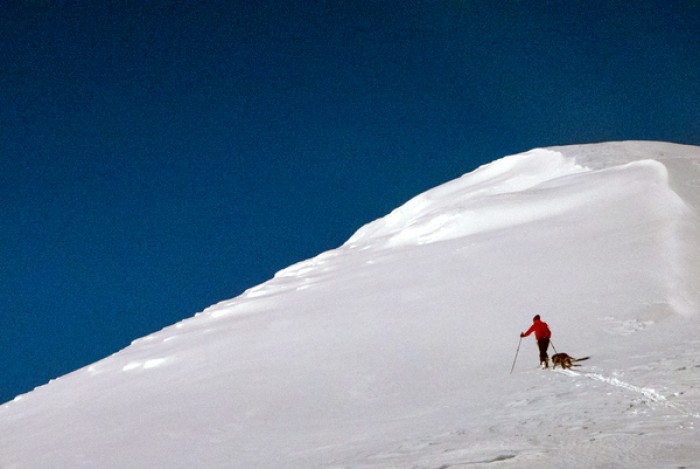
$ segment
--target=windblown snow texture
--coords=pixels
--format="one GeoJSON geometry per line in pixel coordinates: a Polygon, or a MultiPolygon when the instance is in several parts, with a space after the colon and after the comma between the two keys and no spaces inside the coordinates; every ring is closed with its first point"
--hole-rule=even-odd
{"type": "Polygon", "coordinates": [[[448,467],[499,462],[499,467],[668,467],[695,464],[700,453],[697,422],[700,417],[700,318],[700,224],[700,148],[656,142],[622,142],[535,150],[499,160],[420,195],[388,215],[361,228],[345,245],[283,270],[267,282],[209,308],[194,317],[134,342],[125,350],[9,402],[0,408],[0,467],[242,467],[448,467]],[[521,331],[528,329],[533,314],[540,314],[552,330],[557,351],[592,358],[575,371],[541,371],[534,340],[524,339],[513,375],[508,375],[521,331]]]}

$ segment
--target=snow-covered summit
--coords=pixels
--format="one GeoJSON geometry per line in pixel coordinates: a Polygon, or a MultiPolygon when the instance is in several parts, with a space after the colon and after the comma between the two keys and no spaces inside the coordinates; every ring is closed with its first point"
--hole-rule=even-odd
{"type": "MultiPolygon", "coordinates": [[[[668,155],[668,144],[647,142],[623,142],[554,149],[536,149],[520,154],[508,156],[483,166],[472,172],[417,196],[385,217],[368,224],[357,232],[346,244],[351,246],[385,240],[392,246],[403,244],[421,244],[466,236],[480,232],[512,227],[516,225],[559,215],[565,211],[574,211],[598,195],[600,187],[589,184],[591,178],[601,178],[600,170],[614,168],[617,173],[624,168],[631,173],[636,171],[639,175],[631,177],[643,185],[653,179],[664,185],[671,198],[673,190],[668,186],[666,167],[658,161],[668,155]],[[581,186],[582,192],[571,191],[573,185],[581,186]]],[[[692,155],[692,150],[678,146],[681,154],[692,155]]],[[[614,185],[607,188],[606,192],[616,197],[614,185]]],[[[608,179],[616,177],[609,173],[608,179]]]]}
{"type": "Polygon", "coordinates": [[[514,217],[520,221],[536,218],[543,207],[533,207],[521,216],[515,213],[497,213],[499,209],[507,211],[509,198],[561,177],[579,173],[585,169],[560,153],[543,149],[539,149],[507,157],[483,166],[475,171],[417,196],[385,217],[362,227],[347,243],[348,247],[385,238],[391,246],[406,244],[421,244],[456,238],[484,231],[511,226],[517,222],[514,217]],[[484,211],[484,205],[488,205],[489,209],[484,211]]]}
{"type": "Polygon", "coordinates": [[[696,424],[700,416],[700,368],[695,351],[700,344],[700,224],[700,148],[657,142],[621,142],[533,150],[501,159],[415,197],[385,217],[364,226],[341,247],[280,271],[273,279],[182,322],[136,341],[124,350],[0,407],[0,467],[450,467],[497,462],[506,467],[636,467],[688,465],[700,454],[696,424]],[[540,371],[533,339],[523,339],[514,373],[509,375],[519,337],[536,312],[550,324],[556,349],[576,356],[591,355],[583,373],[540,371]]]}

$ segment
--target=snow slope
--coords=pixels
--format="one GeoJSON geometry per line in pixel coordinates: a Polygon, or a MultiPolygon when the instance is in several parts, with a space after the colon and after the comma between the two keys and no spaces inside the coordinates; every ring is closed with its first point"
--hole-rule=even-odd
{"type": "Polygon", "coordinates": [[[504,158],[418,196],[385,217],[363,227],[343,246],[285,269],[269,281],[178,324],[138,340],[125,350],[9,402],[0,409],[0,468],[90,467],[125,468],[162,467],[479,467],[691,467],[700,460],[700,362],[696,359],[700,338],[700,223],[700,148],[658,142],[621,142],[534,150],[504,158]],[[575,372],[540,370],[533,338],[523,339],[514,373],[509,375],[520,334],[537,312],[550,326],[557,351],[593,357],[575,372]]]}

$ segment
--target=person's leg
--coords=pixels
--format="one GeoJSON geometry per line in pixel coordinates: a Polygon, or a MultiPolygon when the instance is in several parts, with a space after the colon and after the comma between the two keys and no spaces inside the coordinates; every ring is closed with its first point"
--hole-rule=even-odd
{"type": "Polygon", "coordinates": [[[549,344],[549,339],[544,338],[538,340],[538,344],[540,353],[540,364],[544,364],[545,367],[548,368],[548,356],[547,352],[549,344]]]}

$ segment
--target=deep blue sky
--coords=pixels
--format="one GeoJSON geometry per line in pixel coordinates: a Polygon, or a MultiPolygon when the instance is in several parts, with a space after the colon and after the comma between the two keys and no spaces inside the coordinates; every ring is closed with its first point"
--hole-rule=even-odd
{"type": "Polygon", "coordinates": [[[700,145],[700,3],[696,1],[651,2],[535,1],[317,2],[306,0],[263,2],[0,2],[0,388],[0,402],[119,350],[137,338],[176,322],[270,278],[278,269],[340,245],[360,226],[387,213],[413,196],[498,157],[540,146],[642,138],[700,145]]]}

